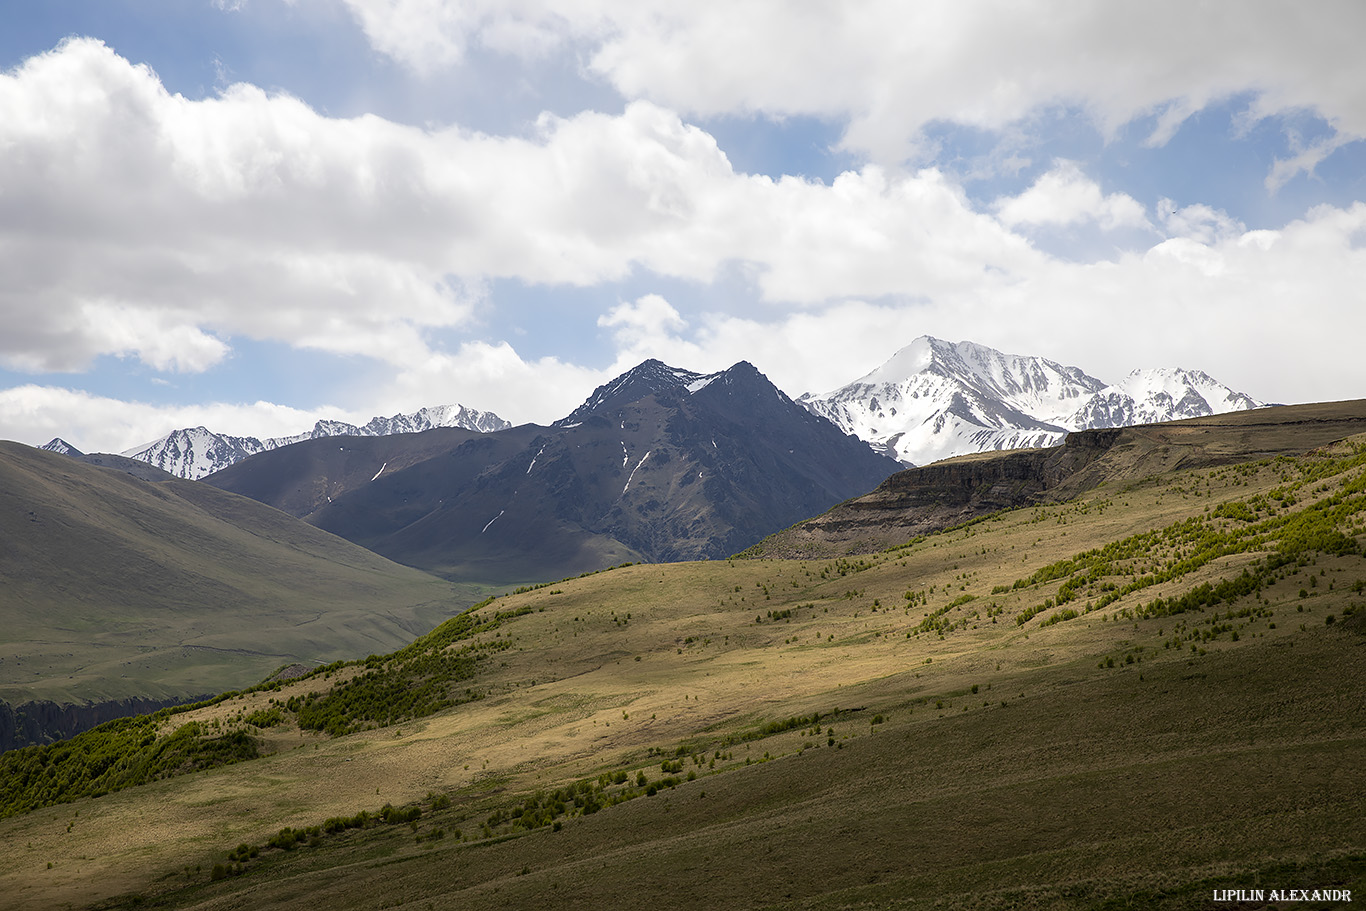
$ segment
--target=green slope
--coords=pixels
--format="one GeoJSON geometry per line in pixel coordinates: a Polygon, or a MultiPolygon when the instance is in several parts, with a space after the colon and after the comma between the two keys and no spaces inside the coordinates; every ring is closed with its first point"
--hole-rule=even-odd
{"type": "Polygon", "coordinates": [[[0,699],[15,703],[27,700],[98,701],[129,696],[180,697],[220,691],[255,682],[285,662],[322,662],[391,650],[449,616],[474,598],[457,598],[450,584],[386,560],[259,503],[194,482],[171,480],[154,482],[5,441],[0,446],[0,699]]]}

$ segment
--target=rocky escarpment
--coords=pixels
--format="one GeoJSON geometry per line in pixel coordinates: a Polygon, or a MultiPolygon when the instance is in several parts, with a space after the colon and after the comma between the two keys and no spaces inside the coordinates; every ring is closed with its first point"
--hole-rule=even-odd
{"type": "Polygon", "coordinates": [[[1121,431],[1101,430],[1070,434],[1061,446],[967,456],[893,474],[869,494],[842,503],[823,514],[764,540],[749,555],[798,558],[878,550],[991,513],[1036,502],[1110,451],[1121,431]]]}
{"type": "Polygon", "coordinates": [[[1060,446],[1043,449],[1018,450],[993,456],[968,457],[897,473],[886,480],[878,489],[854,502],[861,509],[904,509],[908,507],[929,507],[994,511],[1027,503],[1043,492],[1060,485],[1110,450],[1120,436],[1120,430],[1098,430],[1071,434],[1060,446]]]}
{"type": "Polygon", "coordinates": [[[0,702],[0,752],[32,745],[44,744],[67,738],[117,718],[151,713],[162,708],[197,701],[202,697],[162,700],[137,697],[96,703],[78,704],[60,704],[48,701],[32,701],[13,706],[5,702],[0,702]]]}

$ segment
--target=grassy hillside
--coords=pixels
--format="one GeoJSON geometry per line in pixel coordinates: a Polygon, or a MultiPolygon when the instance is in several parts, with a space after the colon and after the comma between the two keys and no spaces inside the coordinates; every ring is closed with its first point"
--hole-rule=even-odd
{"type": "Polygon", "coordinates": [[[3,700],[99,701],[130,696],[181,697],[222,691],[256,682],[281,665],[297,661],[313,663],[392,650],[478,598],[423,573],[397,565],[253,501],[194,482],[146,480],[13,443],[0,443],[0,692],[3,700]]]}
{"type": "Polygon", "coordinates": [[[1102,486],[1069,503],[1015,510],[877,554],[817,561],[755,560],[625,567],[500,598],[397,654],[165,718],[161,737],[192,723],[223,738],[245,733],[265,756],[0,820],[0,888],[15,907],[283,907],[850,908],[1209,907],[1212,889],[1343,888],[1366,893],[1366,705],[1359,685],[1366,671],[1366,437],[1326,451],[1102,486]],[[383,693],[427,693],[380,717],[383,693]]]}

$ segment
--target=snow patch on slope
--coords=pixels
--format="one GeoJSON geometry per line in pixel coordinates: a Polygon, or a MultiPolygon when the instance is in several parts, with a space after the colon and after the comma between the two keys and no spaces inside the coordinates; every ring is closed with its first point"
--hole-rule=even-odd
{"type": "Polygon", "coordinates": [[[646,453],[633,469],[627,480],[622,492],[622,497],[629,489],[630,485],[640,467],[641,467],[652,452],[652,450],[646,452],[646,453]]]}

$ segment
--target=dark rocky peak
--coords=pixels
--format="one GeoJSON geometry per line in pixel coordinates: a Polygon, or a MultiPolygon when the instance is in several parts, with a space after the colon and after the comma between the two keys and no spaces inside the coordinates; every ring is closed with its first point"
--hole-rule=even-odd
{"type": "Polygon", "coordinates": [[[713,378],[723,374],[705,375],[669,366],[656,359],[650,359],[594,390],[585,402],[569,415],[551,425],[558,427],[566,427],[585,422],[589,417],[610,415],[617,409],[650,396],[686,394],[700,388],[713,378]]]}
{"type": "Polygon", "coordinates": [[[701,412],[709,413],[720,419],[743,423],[754,432],[765,432],[778,425],[793,429],[827,423],[826,419],[810,412],[781,391],[762,373],[750,363],[742,361],[722,372],[699,378],[689,386],[690,399],[701,412]]]}

